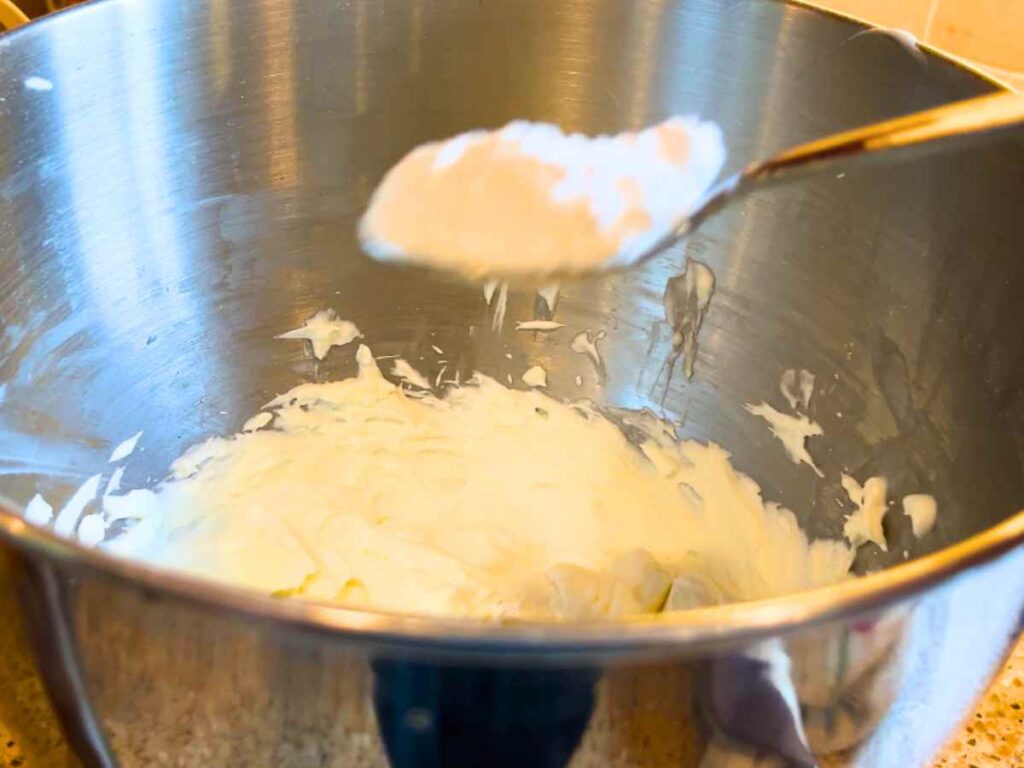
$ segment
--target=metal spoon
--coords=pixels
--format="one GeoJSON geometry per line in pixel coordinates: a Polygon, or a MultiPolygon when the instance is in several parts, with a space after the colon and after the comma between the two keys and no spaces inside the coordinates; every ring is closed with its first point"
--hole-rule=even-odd
{"type": "Polygon", "coordinates": [[[834,161],[844,159],[860,162],[912,151],[922,154],[941,151],[953,140],[970,141],[987,140],[996,130],[1024,126],[1024,95],[1011,92],[1000,92],[995,94],[972,98],[843,132],[791,148],[766,159],[751,164],[736,174],[716,184],[689,215],[679,220],[664,238],[624,267],[629,268],[654,256],[675,244],[698,228],[707,218],[738,198],[753,190],[799,178],[826,168],[834,161]]]}

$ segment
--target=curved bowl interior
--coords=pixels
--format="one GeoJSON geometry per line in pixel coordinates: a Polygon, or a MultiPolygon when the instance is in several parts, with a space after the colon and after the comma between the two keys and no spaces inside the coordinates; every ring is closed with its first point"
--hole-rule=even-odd
{"type": "Polygon", "coordinates": [[[524,117],[594,134],[636,128],[677,113],[697,113],[724,126],[733,167],[811,137],[991,90],[993,85],[939,58],[920,61],[883,36],[851,38],[856,25],[797,7],[735,0],[474,3],[381,1],[370,3],[103,3],[56,17],[0,40],[0,269],[1,493],[23,502],[37,489],[58,503],[87,475],[102,470],[112,446],[142,429],[142,449],[129,464],[126,487],[151,484],[186,447],[211,435],[229,434],[271,397],[303,381],[345,376],[355,368],[351,350],[336,350],[318,366],[299,345],[274,339],[323,307],[356,322],[377,355],[401,354],[433,378],[439,371],[435,344],[464,376],[477,369],[502,381],[539,362],[549,370],[552,395],[629,408],[649,407],[682,422],[681,435],[723,444],[771,498],[793,509],[811,535],[838,537],[843,525],[841,473],[887,475],[893,499],[915,491],[935,494],[941,510],[936,531],[918,542],[902,514],[888,516],[889,554],[865,547],[856,566],[871,569],[956,542],[1016,512],[1022,496],[1024,265],[1020,255],[1024,147],[1019,139],[901,165],[849,168],[750,198],[709,221],[689,242],[631,273],[562,284],[554,317],[568,327],[553,335],[515,332],[514,322],[547,315],[534,290],[513,289],[501,331],[479,287],[373,263],[357,247],[353,226],[382,173],[416,143],[524,117]],[[791,463],[764,423],[742,407],[763,400],[782,406],[778,378],[786,368],[811,369],[818,381],[811,412],[826,432],[810,446],[826,478],[791,463]],[[716,291],[700,333],[695,377],[665,373],[672,345],[661,298],[688,258],[701,259],[717,274],[716,291]],[[604,378],[567,344],[572,332],[603,331],[604,378]]]}
{"type": "MultiPolygon", "coordinates": [[[[610,133],[693,111],[724,126],[732,168],[811,137],[992,90],[993,84],[935,55],[919,60],[885,35],[858,35],[855,22],[765,0],[516,0],[205,1],[109,0],[78,8],[0,38],[0,496],[24,503],[37,489],[57,505],[87,476],[104,470],[112,447],[142,429],[124,486],[155,483],[184,448],[211,435],[230,434],[271,397],[303,381],[341,377],[355,370],[351,349],[336,350],[317,366],[298,343],[274,339],[324,307],[356,322],[377,355],[400,354],[434,377],[441,347],[452,368],[517,379],[530,363],[548,368],[552,395],[655,410],[682,421],[682,435],[722,443],[771,498],[793,509],[812,536],[841,535],[840,473],[887,475],[892,498],[923,491],[939,498],[938,528],[918,541],[900,513],[887,516],[889,553],[865,546],[856,566],[866,571],[962,541],[1010,517],[1024,497],[1024,258],[1024,142],[1019,138],[901,165],[846,168],[750,198],[709,221],[689,242],[634,272],[562,285],[554,315],[567,328],[550,335],[515,332],[513,323],[548,312],[532,288],[513,290],[500,332],[480,287],[372,263],[357,248],[353,227],[381,173],[419,142],[518,118],[552,121],[569,130],[610,133]],[[811,412],[826,433],[809,444],[825,478],[791,463],[764,424],[742,408],[763,399],[781,408],[780,375],[792,367],[817,375],[811,412]],[[665,373],[672,345],[662,295],[689,257],[713,268],[718,284],[701,330],[694,377],[665,373]],[[567,342],[585,329],[603,333],[604,379],[567,342]]],[[[381,616],[279,600],[210,589],[200,601],[187,581],[110,577],[109,561],[18,533],[19,523],[0,510],[0,615],[2,690],[0,720],[42,764],[66,763],[42,693],[44,686],[71,746],[90,765],[198,764],[264,766],[566,765],[590,765],[705,766],[734,749],[794,765],[924,765],[998,662],[1019,622],[1022,551],[950,579],[945,577],[1018,541],[1024,517],[963,546],[877,577],[785,600],[816,622],[798,627],[771,602],[721,609],[735,625],[710,616],[593,628],[595,654],[577,653],[589,626],[562,626],[560,655],[550,625],[509,645],[500,632],[422,619],[390,649],[368,630],[364,644],[333,628],[395,628],[381,616]],[[927,594],[878,609],[888,577],[914,589],[945,579],[927,594]],[[430,657],[430,635],[457,659],[430,657]]]]}

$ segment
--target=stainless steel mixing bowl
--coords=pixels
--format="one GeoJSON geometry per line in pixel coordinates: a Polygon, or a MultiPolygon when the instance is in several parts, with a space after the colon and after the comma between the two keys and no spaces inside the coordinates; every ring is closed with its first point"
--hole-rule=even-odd
{"type": "Polygon", "coordinates": [[[983,686],[1017,631],[1024,595],[1022,439],[1024,435],[1024,147],[1020,138],[908,165],[844,172],[750,198],[638,272],[564,285],[553,314],[571,330],[604,330],[605,378],[568,346],[568,336],[516,333],[511,322],[549,313],[533,291],[513,290],[501,332],[478,287],[373,264],[356,247],[353,224],[384,169],[419,141],[525,116],[591,132],[633,128],[677,112],[697,112],[724,125],[733,166],[820,134],[992,90],[995,85],[935,54],[920,61],[884,35],[852,38],[859,25],[797,6],[759,0],[361,0],[206,2],[108,0],[53,17],[0,39],[0,355],[3,492],[11,501],[1,513],[0,724],[35,766],[70,760],[46,705],[85,765],[348,766],[667,766],[735,764],[908,766],[924,764],[983,686]],[[388,616],[257,596],[111,560],[26,526],[15,510],[38,488],[53,501],[104,465],[111,445],[144,430],[125,485],[151,483],[189,443],[235,430],[259,405],[300,381],[346,376],[354,361],[341,349],[317,366],[298,344],[272,338],[325,306],[358,323],[378,355],[399,354],[436,372],[435,344],[463,374],[478,369],[502,379],[537,361],[549,368],[553,395],[661,411],[683,421],[682,435],[718,441],[816,536],[839,536],[843,521],[839,472],[886,474],[893,498],[923,490],[939,497],[939,526],[919,542],[897,509],[887,519],[890,549],[864,548],[856,567],[874,574],[835,587],[776,600],[610,624],[533,626],[388,616]],[[817,374],[814,414],[827,434],[811,443],[826,477],[797,466],[742,404],[766,399],[780,407],[779,374],[795,366],[817,374]],[[715,271],[717,288],[700,332],[695,377],[666,376],[673,336],[661,299],[689,256],[715,271]]]}

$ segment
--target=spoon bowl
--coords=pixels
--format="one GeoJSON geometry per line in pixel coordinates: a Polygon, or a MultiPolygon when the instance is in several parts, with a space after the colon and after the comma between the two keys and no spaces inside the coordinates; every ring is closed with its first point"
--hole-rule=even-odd
{"type": "Polygon", "coordinates": [[[692,117],[675,118],[637,133],[592,137],[563,133],[553,125],[516,121],[495,132],[474,131],[419,147],[404,157],[387,175],[374,194],[358,228],[364,250],[378,260],[414,263],[475,278],[506,280],[562,279],[632,268],[681,241],[715,213],[751,191],[819,172],[839,161],[862,162],[906,154],[943,151],[956,140],[984,140],[1001,129],[1019,127],[1024,120],[1024,97],[1009,92],[977,97],[848,130],[793,147],[756,162],[714,184],[726,154],[719,127],[692,117]],[[686,148],[672,152],[672,144],[686,148]]]}

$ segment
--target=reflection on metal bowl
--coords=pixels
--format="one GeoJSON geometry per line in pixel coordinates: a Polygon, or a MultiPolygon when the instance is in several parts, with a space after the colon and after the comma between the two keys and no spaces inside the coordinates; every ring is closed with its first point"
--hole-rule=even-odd
{"type": "Polygon", "coordinates": [[[756,196],[713,220],[687,243],[631,273],[562,285],[554,315],[571,328],[604,332],[602,375],[550,335],[514,333],[512,321],[550,317],[552,308],[531,291],[509,291],[505,330],[496,332],[479,288],[371,263],[355,247],[354,222],[385,168],[418,142],[519,117],[555,122],[570,130],[613,132],[691,111],[724,126],[733,164],[829,132],[992,90],[994,85],[934,55],[922,63],[879,35],[850,39],[856,25],[796,6],[747,0],[441,2],[358,0],[345,4],[263,0],[244,4],[109,0],[57,15],[0,39],[0,283],[3,494],[23,503],[37,487],[54,496],[92,472],[119,440],[143,428],[148,449],[131,463],[126,484],[142,486],[193,441],[233,431],[260,405],[302,379],[350,374],[348,357],[314,365],[272,337],[326,306],[355,321],[379,353],[414,358],[424,346],[439,344],[460,367],[501,377],[543,357],[555,397],[592,397],[612,408],[656,407],[685,420],[683,436],[717,441],[815,536],[841,535],[839,472],[886,474],[895,497],[924,490],[939,497],[937,530],[918,541],[901,515],[891,515],[889,553],[865,547],[856,568],[881,573],[789,598],[612,623],[523,626],[392,616],[255,596],[111,560],[28,527],[10,505],[0,515],[2,579],[4,664],[0,720],[40,762],[62,751],[50,720],[38,716],[44,686],[69,742],[86,765],[657,766],[748,764],[905,766],[925,763],[997,666],[1017,628],[1024,592],[1022,440],[1024,429],[1022,146],[1020,139],[894,168],[845,172],[756,196]],[[777,390],[781,370],[812,369],[820,382],[816,416],[828,436],[818,457],[825,479],[793,466],[743,406],[777,390]],[[694,377],[665,374],[674,335],[664,325],[663,295],[691,255],[715,272],[715,291],[700,328],[694,377]]]}

